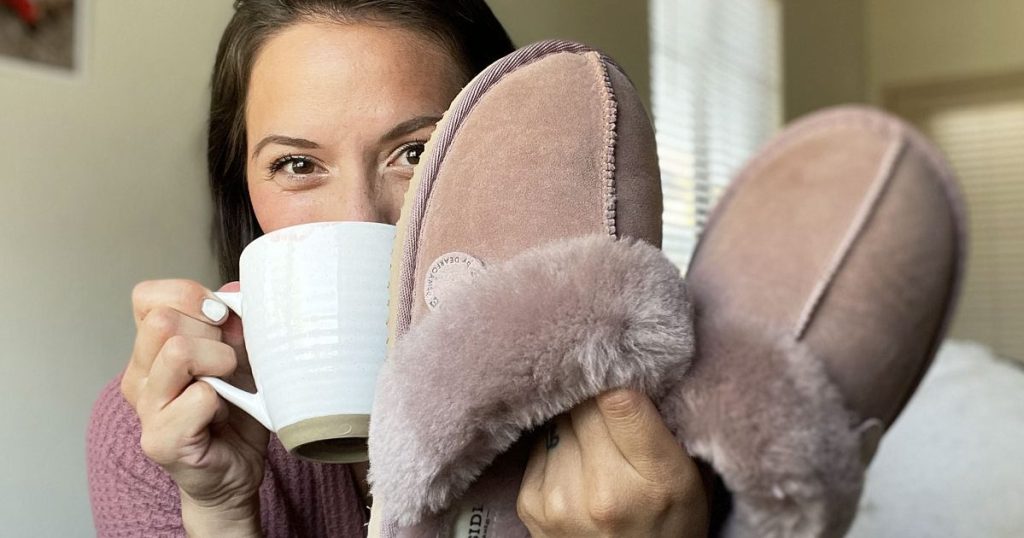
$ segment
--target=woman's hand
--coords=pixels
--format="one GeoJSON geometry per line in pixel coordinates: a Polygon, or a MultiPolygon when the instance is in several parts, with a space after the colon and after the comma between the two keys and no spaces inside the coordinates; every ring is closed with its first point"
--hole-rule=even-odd
{"type": "Polygon", "coordinates": [[[667,429],[649,398],[632,390],[615,390],[583,403],[569,413],[556,418],[531,455],[518,498],[518,514],[534,537],[573,536],[701,537],[707,535],[707,502],[700,475],[694,462],[667,429]]]}
{"type": "Polygon", "coordinates": [[[254,386],[243,346],[240,320],[215,299],[212,293],[198,283],[182,280],[145,281],[136,286],[132,296],[137,333],[132,355],[121,382],[121,392],[139,415],[142,428],[141,446],[146,456],[164,468],[178,485],[181,493],[183,522],[190,533],[224,535],[259,534],[258,489],[263,477],[269,433],[258,422],[239,410],[229,407],[208,384],[194,380],[199,375],[229,376],[228,381],[250,391],[254,386]]]}

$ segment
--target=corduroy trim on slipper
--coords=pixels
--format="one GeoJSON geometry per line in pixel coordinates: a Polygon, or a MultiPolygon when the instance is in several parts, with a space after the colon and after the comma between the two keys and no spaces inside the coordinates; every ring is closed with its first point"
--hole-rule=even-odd
{"type": "Polygon", "coordinates": [[[633,387],[659,399],[685,375],[694,349],[691,308],[679,270],[656,249],[642,241],[595,236],[552,242],[490,267],[446,300],[445,307],[411,328],[399,342],[380,377],[372,420],[370,484],[386,505],[382,508],[404,526],[448,507],[498,454],[506,450],[522,434],[587,399],[612,388],[633,387]]]}

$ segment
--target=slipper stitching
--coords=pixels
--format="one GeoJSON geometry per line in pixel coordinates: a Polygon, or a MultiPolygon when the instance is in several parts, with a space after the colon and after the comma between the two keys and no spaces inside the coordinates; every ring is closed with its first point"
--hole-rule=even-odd
{"type": "Polygon", "coordinates": [[[600,93],[604,106],[604,114],[606,127],[604,144],[605,148],[602,165],[603,171],[603,199],[602,204],[605,214],[605,229],[610,236],[617,237],[616,222],[616,215],[615,154],[617,143],[617,126],[618,106],[613,87],[604,56],[595,51],[586,54],[595,65],[599,78],[602,82],[600,93]]]}
{"type": "Polygon", "coordinates": [[[891,183],[897,166],[907,147],[906,139],[902,137],[889,148],[875,177],[871,182],[869,189],[836,251],[829,262],[824,273],[815,285],[802,310],[793,334],[794,341],[802,339],[825,295],[835,281],[838,273],[844,264],[858,239],[862,236],[867,224],[879,205],[886,187],[891,183]]]}

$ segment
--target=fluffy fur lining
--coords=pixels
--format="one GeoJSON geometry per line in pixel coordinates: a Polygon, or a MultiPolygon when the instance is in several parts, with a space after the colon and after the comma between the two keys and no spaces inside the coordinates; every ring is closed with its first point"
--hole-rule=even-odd
{"type": "Polygon", "coordinates": [[[845,407],[838,391],[828,378],[821,361],[812,356],[801,343],[778,338],[758,323],[738,321],[733,312],[728,321],[702,318],[698,312],[699,349],[691,371],[661,404],[667,423],[693,454],[709,462],[722,478],[733,497],[733,510],[726,522],[723,535],[734,537],[802,537],[843,536],[853,519],[861,491],[864,469],[861,459],[861,443],[855,420],[845,407]]]}
{"type": "Polygon", "coordinates": [[[498,455],[504,452],[525,432],[606,389],[622,386],[639,387],[655,399],[668,425],[690,452],[711,464],[731,493],[733,508],[725,523],[724,537],[842,536],[854,517],[864,477],[859,429],[820,361],[803,346],[755,321],[738,319],[734,311],[727,320],[698,315],[696,332],[701,338],[695,360],[693,318],[684,284],[677,271],[659,251],[643,243],[597,236],[548,244],[491,267],[458,292],[446,297],[444,308],[425,317],[398,342],[379,379],[370,432],[370,481],[374,497],[387,503],[382,511],[404,528],[447,509],[498,455]]]}
{"type": "Polygon", "coordinates": [[[480,474],[487,465],[525,432],[607,389],[626,386],[640,389],[658,400],[686,374],[694,349],[691,307],[680,272],[655,248],[640,241],[595,236],[559,241],[524,252],[514,258],[492,266],[461,289],[446,296],[443,309],[426,316],[397,343],[379,378],[371,421],[369,445],[371,465],[368,477],[374,497],[386,503],[382,511],[405,527],[449,507],[480,474]]]}

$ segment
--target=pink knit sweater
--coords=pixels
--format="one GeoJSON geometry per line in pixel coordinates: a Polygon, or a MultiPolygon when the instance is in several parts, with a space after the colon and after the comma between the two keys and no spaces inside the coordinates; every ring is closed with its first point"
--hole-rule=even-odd
{"type": "MultiPolygon", "coordinates": [[[[101,537],[118,536],[173,537],[184,536],[177,487],[160,467],[146,458],[140,447],[141,428],[137,415],[119,392],[119,376],[105,387],[94,407],[87,434],[87,461],[90,496],[97,535],[101,537]]],[[[262,528],[266,537],[366,537],[366,520],[352,472],[348,465],[315,464],[290,456],[276,437],[272,436],[268,450],[266,470],[260,490],[262,528]]]]}

